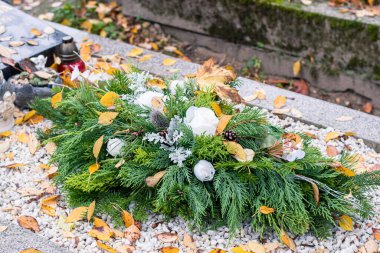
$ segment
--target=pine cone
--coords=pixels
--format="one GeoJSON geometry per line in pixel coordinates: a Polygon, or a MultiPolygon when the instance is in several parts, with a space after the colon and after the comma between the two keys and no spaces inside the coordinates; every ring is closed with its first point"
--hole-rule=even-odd
{"type": "Polygon", "coordinates": [[[231,130],[228,130],[224,132],[223,135],[226,140],[231,141],[235,141],[237,137],[237,136],[236,132],[235,132],[231,130]]]}

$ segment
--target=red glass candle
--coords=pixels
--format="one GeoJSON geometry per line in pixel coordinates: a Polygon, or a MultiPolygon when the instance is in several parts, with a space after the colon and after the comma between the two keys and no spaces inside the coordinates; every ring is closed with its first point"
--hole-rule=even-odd
{"type": "Polygon", "coordinates": [[[62,40],[62,44],[57,47],[56,52],[57,56],[60,58],[61,62],[58,66],[57,71],[61,73],[62,72],[66,70],[72,72],[75,67],[78,67],[79,71],[84,72],[86,68],[85,63],[80,59],[79,54],[78,48],[76,46],[71,36],[65,36],[62,40]]]}

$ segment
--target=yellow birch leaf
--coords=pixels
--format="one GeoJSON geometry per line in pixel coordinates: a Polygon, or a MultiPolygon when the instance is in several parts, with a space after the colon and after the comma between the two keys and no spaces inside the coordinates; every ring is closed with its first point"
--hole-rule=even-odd
{"type": "Polygon", "coordinates": [[[49,170],[51,167],[49,165],[42,163],[38,166],[42,169],[47,170],[49,170]]]}
{"type": "Polygon", "coordinates": [[[0,135],[0,137],[8,137],[13,134],[12,133],[11,131],[4,131],[6,132],[1,132],[0,135]]]}
{"type": "Polygon", "coordinates": [[[23,123],[23,117],[18,117],[15,121],[15,125],[19,125],[23,123]]]}
{"type": "Polygon", "coordinates": [[[87,218],[88,222],[90,221],[93,215],[95,208],[95,199],[89,206],[87,212],[87,218]]]}
{"type": "Polygon", "coordinates": [[[55,143],[51,141],[49,142],[45,145],[45,149],[48,154],[51,155],[56,151],[57,147],[55,143]]]}
{"type": "Polygon", "coordinates": [[[29,134],[28,134],[25,132],[20,132],[17,134],[18,140],[19,142],[27,144],[29,141],[29,134]]]}
{"type": "Polygon", "coordinates": [[[131,64],[123,63],[125,64],[120,64],[120,66],[124,72],[129,73],[133,72],[132,71],[132,66],[131,64]]]}
{"type": "Polygon", "coordinates": [[[72,23],[71,22],[69,19],[65,19],[60,23],[63,25],[67,26],[71,26],[72,23]]]}
{"type": "Polygon", "coordinates": [[[101,30],[99,35],[102,37],[106,37],[107,35],[107,31],[106,33],[105,29],[103,29],[101,30]]]}
{"type": "Polygon", "coordinates": [[[222,110],[218,103],[214,101],[209,103],[211,104],[210,105],[214,111],[215,115],[218,117],[220,117],[222,114],[222,110]]]}
{"type": "Polygon", "coordinates": [[[152,58],[154,56],[152,54],[149,54],[145,55],[138,59],[140,60],[137,61],[141,62],[144,62],[152,58]]]}
{"type": "Polygon", "coordinates": [[[343,166],[338,166],[340,167],[334,168],[334,170],[343,174],[346,176],[351,177],[355,176],[356,174],[355,172],[348,168],[343,166]]]}
{"type": "Polygon", "coordinates": [[[163,253],[178,253],[180,252],[179,248],[170,246],[171,247],[164,247],[159,250],[163,253]]]}
{"type": "Polygon", "coordinates": [[[37,36],[41,36],[42,34],[43,33],[39,30],[35,28],[33,28],[29,31],[34,35],[37,36]]]}
{"type": "Polygon", "coordinates": [[[345,132],[344,135],[347,136],[355,136],[358,135],[354,132],[345,132]]]}
{"type": "Polygon", "coordinates": [[[91,50],[90,46],[86,45],[85,45],[80,48],[80,56],[84,62],[88,62],[91,58],[91,50]]]}
{"type": "Polygon", "coordinates": [[[24,115],[23,120],[24,122],[28,120],[36,114],[36,111],[34,110],[32,110],[28,112],[24,115]]]}
{"type": "Polygon", "coordinates": [[[275,212],[275,209],[267,206],[261,206],[259,209],[260,212],[264,214],[269,214],[275,212]]]}
{"type": "Polygon", "coordinates": [[[92,174],[99,170],[100,168],[100,164],[98,163],[96,163],[89,166],[89,173],[92,174]]]}
{"type": "Polygon", "coordinates": [[[250,252],[244,249],[240,246],[232,248],[231,247],[231,252],[234,253],[250,253],[250,252]]]}
{"type": "Polygon", "coordinates": [[[283,230],[282,229],[280,237],[282,242],[290,249],[295,252],[297,251],[296,248],[295,244],[292,238],[290,238],[288,234],[283,230]]]}
{"type": "Polygon", "coordinates": [[[104,244],[97,240],[96,242],[98,246],[102,249],[103,249],[108,252],[113,253],[117,253],[117,251],[113,248],[105,244],[104,244]]]}
{"type": "Polygon", "coordinates": [[[91,24],[90,20],[85,20],[87,21],[82,22],[80,26],[81,28],[86,30],[88,30],[86,31],[90,33],[92,29],[92,22],[91,24]]]}
{"type": "Polygon", "coordinates": [[[122,212],[122,218],[126,228],[127,228],[134,224],[134,219],[132,215],[128,212],[124,210],[122,212]]]}
{"type": "Polygon", "coordinates": [[[42,119],[44,119],[42,115],[36,114],[32,116],[27,122],[27,123],[32,124],[36,124],[42,121],[44,120],[42,119]]]}
{"type": "Polygon", "coordinates": [[[154,175],[146,178],[145,181],[148,187],[153,187],[159,182],[161,178],[165,175],[166,171],[161,171],[159,172],[158,172],[154,175]]]}
{"type": "Polygon", "coordinates": [[[336,132],[329,132],[325,137],[325,142],[329,142],[327,141],[332,140],[338,138],[340,135],[340,133],[336,132]]]}
{"type": "Polygon", "coordinates": [[[127,56],[130,57],[137,57],[143,53],[143,49],[139,48],[135,48],[133,49],[129,52],[127,56]]]}
{"type": "Polygon", "coordinates": [[[222,133],[228,124],[232,117],[232,115],[226,115],[222,114],[220,118],[216,129],[216,133],[214,134],[218,135],[222,133]]]}
{"type": "Polygon", "coordinates": [[[102,135],[102,136],[98,138],[94,144],[93,149],[93,154],[96,159],[98,158],[99,154],[103,144],[104,135],[102,135]]]}
{"type": "Polygon", "coordinates": [[[162,79],[156,78],[149,80],[146,85],[149,87],[157,87],[161,89],[166,89],[167,87],[165,83],[162,79]]]}
{"type": "Polygon", "coordinates": [[[3,166],[6,168],[12,169],[21,167],[26,166],[26,164],[20,163],[12,163],[14,164],[10,164],[3,166]]]}
{"type": "Polygon", "coordinates": [[[277,109],[284,107],[286,104],[286,97],[284,96],[277,96],[274,101],[274,108],[278,108],[277,109]]]}
{"type": "Polygon", "coordinates": [[[119,97],[119,95],[117,93],[110,91],[105,94],[104,94],[100,100],[100,104],[108,108],[109,107],[114,106],[115,102],[119,97]]]}
{"type": "Polygon", "coordinates": [[[57,102],[58,103],[62,101],[62,92],[59,92],[57,93],[53,96],[52,96],[51,100],[52,108],[57,108],[58,106],[57,102]]]}
{"type": "Polygon", "coordinates": [[[217,249],[213,249],[209,252],[212,253],[227,253],[227,251],[222,249],[216,248],[217,249]]]}
{"type": "Polygon", "coordinates": [[[20,253],[44,253],[42,251],[32,248],[27,248],[29,249],[24,249],[19,252],[20,253]]]}
{"type": "Polygon", "coordinates": [[[47,197],[41,200],[41,204],[51,206],[57,206],[57,202],[59,197],[61,196],[58,195],[54,195],[47,197]]]}
{"type": "Polygon", "coordinates": [[[156,51],[158,51],[159,48],[157,44],[153,42],[151,42],[150,45],[151,45],[153,50],[156,51]]]}
{"type": "Polygon", "coordinates": [[[94,224],[93,229],[88,232],[88,234],[92,237],[105,241],[109,241],[113,233],[112,229],[109,227],[107,223],[106,223],[102,220],[96,217],[94,217],[94,224]]]}
{"type": "Polygon", "coordinates": [[[235,158],[244,161],[246,161],[246,154],[243,148],[239,143],[231,141],[225,141],[224,144],[226,148],[229,153],[235,156],[235,158]]]}
{"type": "Polygon", "coordinates": [[[257,242],[251,241],[249,241],[246,246],[249,251],[250,252],[261,253],[265,253],[266,251],[265,246],[257,242]]]}
{"type": "Polygon", "coordinates": [[[42,204],[41,205],[41,211],[46,214],[52,217],[55,217],[56,216],[55,207],[42,204]]]}
{"type": "Polygon", "coordinates": [[[338,223],[340,227],[344,230],[348,231],[352,231],[353,229],[353,222],[351,218],[352,217],[350,217],[346,215],[343,215],[339,217],[339,219],[338,223]]]}
{"type": "Polygon", "coordinates": [[[175,64],[176,62],[176,60],[172,58],[167,58],[163,60],[162,63],[164,66],[171,66],[175,64]]]}
{"type": "Polygon", "coordinates": [[[296,60],[298,61],[294,62],[293,67],[293,72],[294,76],[298,76],[300,72],[301,68],[301,62],[300,60],[296,60]]]}
{"type": "Polygon", "coordinates": [[[88,209],[88,207],[82,206],[83,207],[78,207],[72,210],[68,216],[65,221],[65,223],[72,223],[80,220],[83,219],[85,214],[88,209]]]}
{"type": "Polygon", "coordinates": [[[117,117],[118,113],[116,112],[103,112],[101,113],[100,114],[98,119],[98,123],[102,125],[108,125],[112,124],[113,120],[117,117]]]}

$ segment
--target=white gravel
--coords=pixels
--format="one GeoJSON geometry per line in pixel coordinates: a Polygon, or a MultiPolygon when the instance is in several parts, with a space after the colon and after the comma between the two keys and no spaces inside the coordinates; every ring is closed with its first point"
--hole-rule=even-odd
{"type": "MultiPolygon", "coordinates": [[[[39,205],[40,200],[35,200],[33,195],[22,197],[18,191],[25,188],[34,188],[43,190],[50,186],[50,182],[45,171],[38,166],[42,163],[48,163],[49,156],[43,147],[32,156],[27,145],[17,141],[17,137],[13,134],[10,138],[12,142],[9,152],[15,154],[12,161],[4,155],[0,156],[0,220],[9,220],[16,223],[17,215],[30,215],[36,218],[41,228],[39,234],[60,245],[74,252],[89,253],[102,251],[97,247],[95,239],[86,234],[91,229],[91,225],[84,221],[77,222],[72,232],[65,235],[58,224],[58,216],[68,214],[70,210],[62,197],[56,209],[57,217],[51,217],[41,212],[39,205]],[[8,169],[3,166],[11,163],[26,163],[27,166],[16,169],[8,169]]],[[[179,218],[166,222],[160,214],[151,214],[148,221],[142,224],[141,237],[136,243],[136,252],[158,252],[164,246],[175,246],[180,248],[182,252],[186,252],[182,242],[184,234],[191,234],[197,245],[198,252],[209,252],[213,248],[229,249],[242,243],[246,243],[251,240],[258,240],[258,234],[252,231],[249,225],[244,225],[236,238],[228,240],[228,231],[225,227],[205,232],[195,232],[190,229],[188,223],[179,218]],[[171,231],[178,233],[180,240],[173,244],[160,242],[155,236],[160,233],[171,231]]],[[[380,207],[376,205],[375,215],[369,220],[365,220],[355,223],[353,232],[346,232],[338,228],[334,230],[333,236],[326,240],[320,240],[309,234],[294,239],[299,252],[338,252],[351,253],[358,252],[360,247],[373,238],[372,227],[380,228],[379,219],[380,207]]],[[[325,153],[326,144],[323,139],[327,133],[334,130],[332,128],[320,129],[314,126],[307,125],[289,118],[282,120],[275,116],[270,114],[269,118],[272,123],[282,126],[291,131],[310,132],[318,137],[311,142],[325,153]]],[[[327,144],[335,146],[340,152],[348,146],[353,150],[349,152],[360,154],[365,159],[364,163],[368,169],[375,164],[380,164],[380,155],[364,144],[362,140],[349,137],[347,139],[333,140],[327,144]]],[[[49,123],[45,121],[35,125],[26,125],[16,126],[11,130],[14,134],[23,130],[32,134],[40,127],[49,123]]],[[[128,239],[112,239],[108,244],[115,248],[123,244],[129,244],[128,239]]],[[[380,203],[380,189],[368,194],[375,203],[380,203]]],[[[264,240],[268,242],[278,242],[277,236],[271,233],[265,235],[264,240]]],[[[282,246],[275,252],[291,252],[288,248],[282,246]]],[[[107,217],[102,217],[109,225],[113,227],[111,219],[107,217]]],[[[52,194],[59,194],[58,189],[57,192],[52,194]]]]}

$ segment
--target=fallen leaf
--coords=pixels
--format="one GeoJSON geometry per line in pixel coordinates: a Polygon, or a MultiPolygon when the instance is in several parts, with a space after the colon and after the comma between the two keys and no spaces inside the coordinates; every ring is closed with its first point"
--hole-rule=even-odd
{"type": "Polygon", "coordinates": [[[118,112],[101,112],[99,116],[98,123],[102,125],[108,125],[112,124],[113,120],[118,116],[118,112]]]}
{"type": "Polygon", "coordinates": [[[33,40],[27,40],[27,44],[33,46],[38,46],[39,44],[37,41],[33,40]]]}
{"type": "Polygon", "coordinates": [[[126,64],[127,63],[123,64],[120,64],[120,66],[124,72],[129,73],[133,72],[132,71],[132,65],[130,64],[126,64]]]}
{"type": "Polygon", "coordinates": [[[373,108],[373,105],[369,102],[368,102],[364,104],[362,108],[363,108],[363,111],[367,113],[371,113],[373,108]]]}
{"type": "Polygon", "coordinates": [[[233,116],[234,115],[226,115],[222,114],[219,119],[219,120],[216,130],[215,134],[218,135],[222,133],[227,126],[229,122],[233,116]]]}
{"type": "Polygon", "coordinates": [[[32,248],[29,248],[19,251],[19,253],[44,253],[42,251],[32,248]]]}
{"type": "Polygon", "coordinates": [[[128,212],[124,210],[122,212],[122,218],[126,228],[127,228],[134,224],[135,222],[133,216],[128,212]]]}
{"type": "Polygon", "coordinates": [[[227,253],[227,251],[222,249],[216,248],[217,249],[213,249],[209,252],[212,253],[227,253]]]}
{"type": "Polygon", "coordinates": [[[244,99],[240,96],[238,92],[235,88],[231,87],[228,85],[219,85],[214,87],[215,91],[220,98],[229,102],[232,102],[236,104],[243,104],[245,103],[244,99]]]}
{"type": "Polygon", "coordinates": [[[16,63],[14,59],[3,57],[1,57],[1,62],[6,65],[8,65],[14,67],[15,67],[16,63]]]}
{"type": "Polygon", "coordinates": [[[190,235],[186,234],[184,236],[183,243],[184,247],[185,247],[193,251],[196,251],[196,243],[190,235]]]}
{"type": "Polygon", "coordinates": [[[343,215],[339,217],[338,223],[340,227],[344,230],[348,231],[352,231],[353,229],[353,222],[351,218],[352,217],[350,217],[346,215],[343,215]]]}
{"type": "Polygon", "coordinates": [[[316,205],[320,204],[319,203],[320,198],[319,189],[316,183],[315,183],[311,181],[310,182],[310,183],[312,186],[314,198],[316,205]]]}
{"type": "Polygon", "coordinates": [[[113,233],[112,229],[109,227],[107,223],[106,223],[102,220],[96,217],[94,217],[94,224],[93,229],[88,232],[90,236],[98,239],[104,241],[109,241],[113,233]]]}
{"type": "Polygon", "coordinates": [[[11,141],[7,140],[6,141],[0,142],[0,154],[2,154],[8,151],[10,147],[11,143],[11,141]]]}
{"type": "Polygon", "coordinates": [[[202,91],[203,90],[207,90],[212,89],[216,86],[223,85],[228,82],[233,80],[236,78],[236,74],[231,70],[226,69],[221,67],[215,64],[215,60],[211,58],[205,62],[203,64],[197,71],[196,76],[195,76],[198,84],[202,91]]]}
{"type": "Polygon", "coordinates": [[[179,248],[170,246],[171,247],[164,247],[159,250],[163,253],[178,253],[180,252],[179,248]]]}
{"type": "Polygon", "coordinates": [[[18,140],[19,142],[27,144],[29,141],[29,134],[23,131],[18,133],[17,134],[18,140]]]}
{"type": "Polygon", "coordinates": [[[274,108],[280,109],[281,108],[285,106],[286,104],[286,97],[284,96],[277,96],[274,101],[274,108]]]}
{"type": "Polygon", "coordinates": [[[295,244],[292,238],[290,238],[288,234],[283,230],[282,229],[280,237],[282,242],[290,249],[295,252],[297,251],[296,248],[295,244]]]}
{"type": "Polygon", "coordinates": [[[48,26],[43,30],[44,32],[45,33],[49,35],[53,34],[54,32],[55,34],[55,29],[53,27],[49,26],[48,26]]]}
{"type": "Polygon", "coordinates": [[[57,147],[55,143],[50,141],[50,142],[47,143],[44,148],[45,148],[45,149],[49,155],[51,155],[56,151],[57,147]]]}
{"type": "Polygon", "coordinates": [[[41,36],[42,34],[43,33],[39,30],[35,28],[33,28],[29,31],[35,36],[41,36]]]}
{"type": "Polygon", "coordinates": [[[265,253],[266,251],[265,247],[261,244],[257,242],[251,241],[249,241],[246,246],[247,250],[250,252],[261,253],[265,253]]]}
{"type": "Polygon", "coordinates": [[[120,245],[120,246],[116,248],[117,252],[122,253],[133,253],[135,250],[135,246],[127,245],[120,245]]]}
{"type": "Polygon", "coordinates": [[[125,163],[125,159],[122,158],[116,165],[115,163],[115,168],[119,168],[125,163]]]}
{"type": "Polygon", "coordinates": [[[264,244],[265,251],[267,252],[271,252],[275,250],[281,246],[280,243],[276,242],[271,242],[273,243],[268,243],[264,244]]]}
{"type": "Polygon", "coordinates": [[[36,134],[32,134],[30,135],[29,136],[28,146],[29,152],[33,155],[34,155],[40,147],[40,143],[36,136],[34,135],[36,134]]]}
{"type": "Polygon", "coordinates": [[[25,166],[27,165],[23,163],[11,163],[13,164],[8,164],[4,166],[6,168],[13,169],[25,166]]]}
{"type": "Polygon", "coordinates": [[[40,230],[40,229],[39,225],[37,221],[34,217],[30,216],[22,215],[24,216],[19,216],[17,219],[18,224],[22,227],[26,229],[28,229],[34,232],[39,232],[40,230]]]}
{"type": "Polygon", "coordinates": [[[60,92],[56,93],[56,94],[52,96],[51,101],[52,108],[56,108],[58,107],[58,103],[62,101],[62,92],[60,92]]]}
{"type": "Polygon", "coordinates": [[[294,76],[298,76],[300,72],[301,68],[301,62],[300,60],[296,60],[298,61],[294,62],[293,67],[293,74],[294,76]]]}
{"type": "Polygon", "coordinates": [[[218,103],[214,101],[209,103],[211,104],[210,105],[214,111],[215,115],[218,117],[220,117],[222,114],[222,110],[218,103]]]}
{"type": "Polygon", "coordinates": [[[328,145],[326,148],[326,152],[327,156],[332,157],[334,157],[338,155],[339,153],[336,147],[331,145],[328,145]]]}
{"type": "Polygon", "coordinates": [[[94,144],[93,149],[93,154],[96,159],[98,159],[98,157],[102,147],[104,138],[104,135],[102,135],[102,136],[98,138],[94,144]]]}
{"type": "Polygon", "coordinates": [[[148,187],[153,187],[157,185],[157,184],[165,174],[167,172],[165,171],[162,171],[158,172],[152,176],[146,178],[145,181],[148,187]]]}
{"type": "Polygon", "coordinates": [[[29,196],[39,196],[43,194],[44,192],[41,190],[39,190],[35,188],[29,188],[31,187],[27,188],[18,189],[17,192],[20,193],[22,197],[29,196]]]}
{"type": "Polygon", "coordinates": [[[140,238],[141,234],[141,232],[139,228],[135,225],[130,225],[125,231],[125,236],[129,241],[133,243],[140,238]]]}
{"type": "Polygon", "coordinates": [[[137,57],[143,53],[143,49],[139,48],[135,48],[131,50],[127,55],[129,57],[137,57]]]}
{"type": "Polygon", "coordinates": [[[309,87],[306,81],[302,79],[300,80],[295,80],[292,84],[293,88],[292,90],[297,93],[305,95],[308,95],[309,93],[309,87]]]}
{"type": "Polygon", "coordinates": [[[139,62],[144,62],[152,58],[154,56],[152,54],[148,54],[146,55],[145,55],[140,58],[139,57],[139,62]]]}
{"type": "Polygon", "coordinates": [[[275,212],[274,208],[273,208],[266,206],[261,206],[259,209],[260,213],[267,214],[273,213],[275,212]]]}
{"type": "Polygon", "coordinates": [[[244,245],[239,245],[241,246],[231,248],[231,252],[234,253],[250,253],[250,252],[246,250],[242,247],[244,245]]]}
{"type": "Polygon", "coordinates": [[[117,253],[117,251],[113,248],[105,244],[104,244],[97,240],[96,242],[98,246],[102,249],[103,249],[108,252],[113,253],[117,253]]]}
{"type": "Polygon", "coordinates": [[[92,174],[99,170],[100,169],[100,165],[99,163],[95,163],[95,164],[90,165],[88,169],[90,174],[92,174]]]}
{"type": "Polygon", "coordinates": [[[378,245],[375,240],[371,239],[367,241],[364,245],[366,252],[364,253],[378,253],[378,245]]]}
{"type": "Polygon", "coordinates": [[[343,166],[339,166],[339,167],[334,168],[334,170],[343,174],[346,176],[351,177],[355,176],[356,174],[355,172],[348,168],[343,166]]]}
{"type": "Polygon", "coordinates": [[[341,134],[337,132],[329,132],[325,137],[324,139],[326,143],[327,142],[330,140],[332,140],[338,138],[341,134]]]}
{"type": "Polygon", "coordinates": [[[167,58],[163,60],[162,63],[164,66],[171,66],[175,64],[176,62],[176,60],[172,58],[167,58]]]}
{"type": "Polygon", "coordinates": [[[226,148],[229,153],[235,156],[235,158],[244,161],[246,161],[247,157],[245,152],[243,148],[239,143],[231,141],[225,141],[223,142],[226,148]]]}
{"type": "Polygon", "coordinates": [[[372,228],[372,231],[374,236],[377,241],[380,241],[380,228],[372,228]]]}
{"type": "Polygon", "coordinates": [[[0,226],[0,233],[4,231],[9,227],[6,226],[0,226]]]}
{"type": "Polygon", "coordinates": [[[32,116],[27,122],[27,123],[32,124],[37,124],[43,121],[44,119],[42,115],[36,114],[32,116]]]}
{"type": "Polygon", "coordinates": [[[78,207],[72,210],[69,214],[65,221],[65,223],[70,223],[78,221],[84,218],[86,211],[87,213],[88,207],[82,206],[83,207],[78,207]]]}
{"type": "Polygon", "coordinates": [[[95,199],[89,206],[87,212],[87,218],[88,222],[90,221],[94,213],[95,207],[95,202],[96,204],[95,199]]]}
{"type": "Polygon", "coordinates": [[[149,87],[157,87],[161,89],[166,89],[167,87],[165,83],[162,79],[158,78],[153,78],[148,81],[146,85],[149,87]]]}
{"type": "Polygon", "coordinates": [[[12,58],[12,54],[18,53],[16,51],[10,48],[0,45],[0,55],[6,58],[12,58]]]}
{"type": "Polygon", "coordinates": [[[0,137],[8,137],[13,134],[12,133],[11,131],[10,131],[5,131],[0,133],[0,137]]]}
{"type": "Polygon", "coordinates": [[[11,41],[10,43],[9,41],[9,46],[14,47],[19,47],[25,44],[25,42],[21,41],[11,41]]]}
{"type": "Polygon", "coordinates": [[[284,108],[280,109],[273,109],[272,112],[274,114],[286,114],[290,112],[290,109],[288,108],[284,108]]]}
{"type": "Polygon", "coordinates": [[[119,97],[119,95],[117,93],[110,91],[105,94],[104,94],[100,100],[100,104],[108,108],[112,106],[114,106],[115,102],[119,97]]]}

